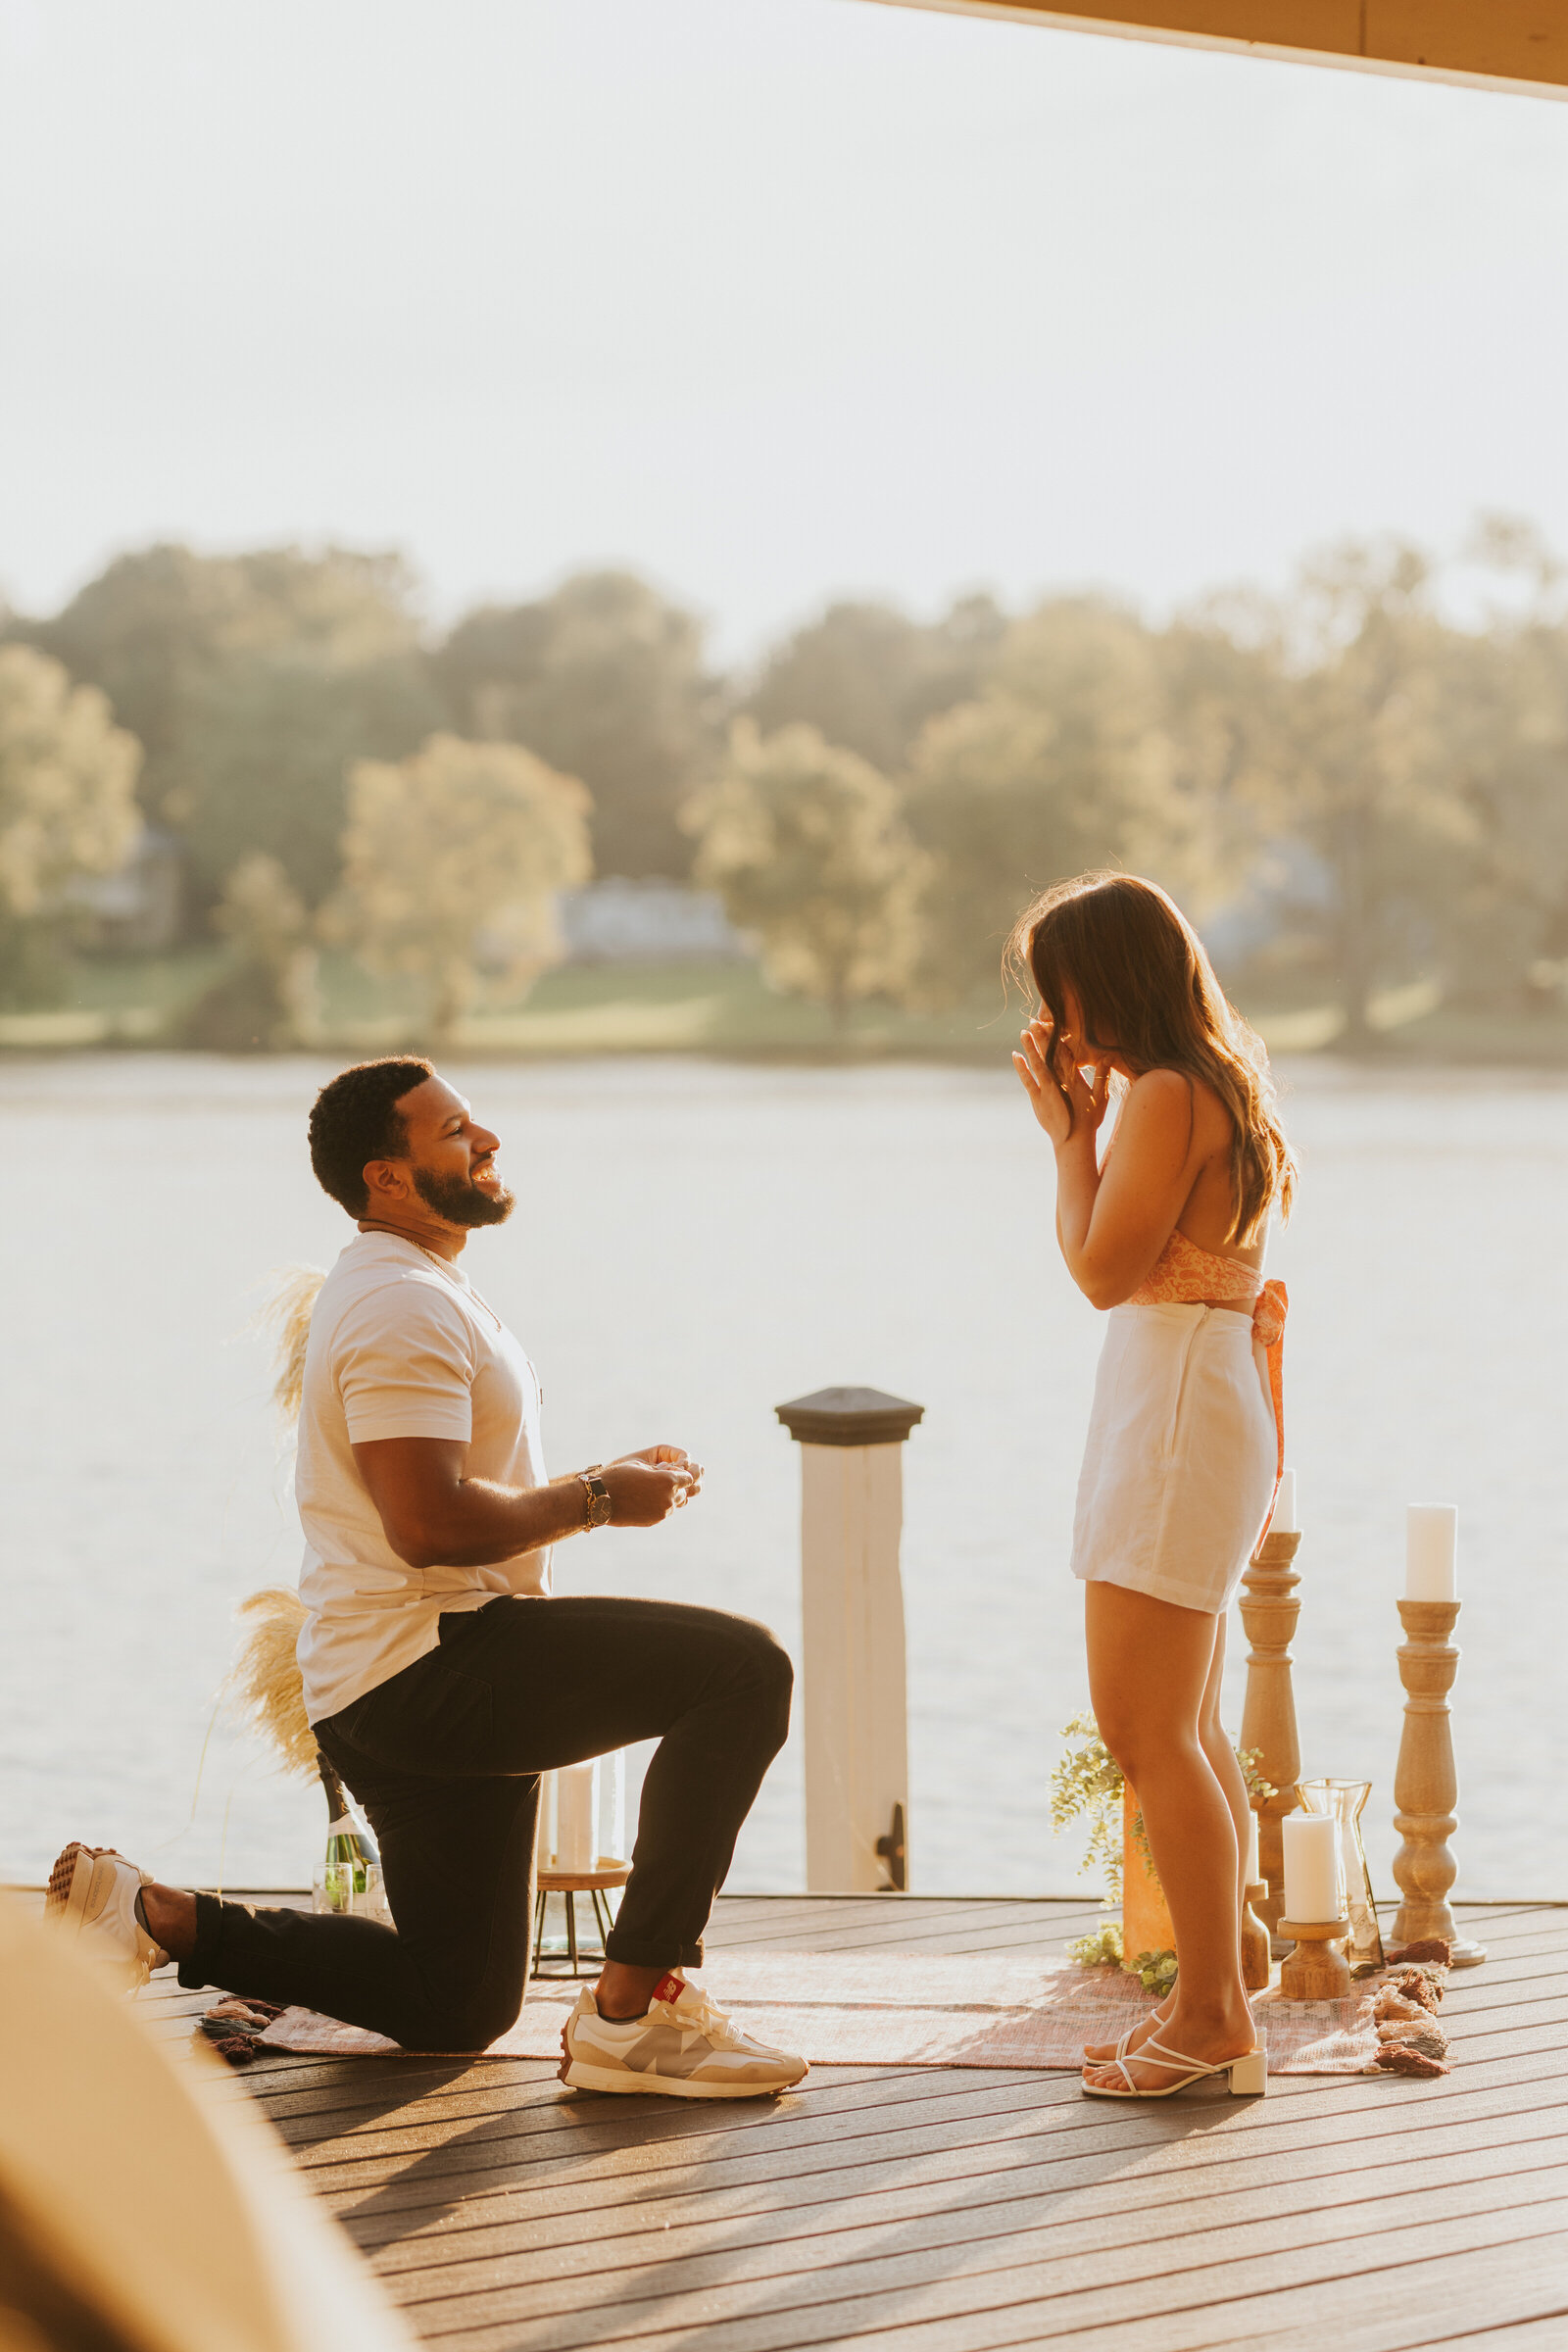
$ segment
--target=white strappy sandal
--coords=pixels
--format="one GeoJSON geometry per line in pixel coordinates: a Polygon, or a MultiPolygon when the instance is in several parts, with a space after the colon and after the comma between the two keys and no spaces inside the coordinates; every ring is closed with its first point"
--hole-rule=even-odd
{"type": "Polygon", "coordinates": [[[1083,2095],[1122,2100],[1156,2099],[1170,2096],[1199,2081],[1225,2074],[1231,2095],[1267,2095],[1267,2056],[1261,2045],[1232,2060],[1210,2066],[1170,2050],[1152,2035],[1132,2055],[1133,2064],[1146,2061],[1167,2069],[1188,2069],[1180,2079],[1160,2088],[1142,2088],[1134,2083],[1126,2055],[1104,2063],[1122,2076],[1124,2088],[1082,2082],[1083,2095]]]}
{"type": "Polygon", "coordinates": [[[1112,2054],[1108,2057],[1091,2060],[1086,2049],[1083,2061],[1083,2066],[1099,2068],[1108,2067],[1125,2059],[1128,2055],[1133,2036],[1149,2019],[1144,2019],[1125,2029],[1116,2043],[1112,2054]]]}

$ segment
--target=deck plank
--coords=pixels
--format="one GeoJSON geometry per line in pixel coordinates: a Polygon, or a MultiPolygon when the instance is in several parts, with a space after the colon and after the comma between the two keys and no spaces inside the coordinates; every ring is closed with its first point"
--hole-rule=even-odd
{"type": "MultiPolygon", "coordinates": [[[[544,2062],[405,2058],[352,2063],[271,2053],[234,2078],[233,2096],[255,2098],[424,2341],[450,2352],[782,2352],[853,2341],[858,2352],[993,2352],[1033,2343],[1072,2352],[1202,2352],[1268,2341],[1272,2352],[1318,2352],[1329,2329],[1339,2352],[1534,2352],[1568,2338],[1568,1910],[1520,1904],[1474,1910],[1466,1922],[1493,1954],[1485,1969],[1454,1975],[1445,2012],[1456,2067],[1432,2084],[1364,2077],[1278,2078],[1262,2103],[1206,2092],[1132,2111],[1092,2106],[1060,2072],[816,2068],[804,2090],[776,2103],[690,2107],[660,2099],[568,2098],[544,2062]]],[[[709,1976],[721,1995],[723,1954],[758,1949],[1053,1954],[1102,1917],[1095,1902],[740,1896],[720,1903],[709,1945],[709,1976]]],[[[185,2034],[202,1998],[158,1986],[148,2007],[159,2034],[185,2034]]]]}

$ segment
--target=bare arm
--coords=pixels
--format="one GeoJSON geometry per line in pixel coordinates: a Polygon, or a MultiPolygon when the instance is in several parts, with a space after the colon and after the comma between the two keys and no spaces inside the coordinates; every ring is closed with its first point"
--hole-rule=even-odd
{"type": "MultiPolygon", "coordinates": [[[[459,1440],[408,1437],[354,1444],[354,1455],[393,1550],[413,1568],[490,1566],[582,1530],[587,1522],[587,1494],[575,1473],[539,1488],[514,1488],[463,1475],[468,1447],[459,1440]]],[[[601,1473],[612,1498],[612,1524],[655,1526],[700,1491],[701,1471],[679,1447],[662,1446],[605,1466],[601,1473]]]]}
{"type": "Polygon", "coordinates": [[[1122,1303],[1150,1273],[1185,1207],[1200,1165],[1191,1091],[1175,1071],[1152,1071],[1134,1081],[1121,1108],[1115,1151],[1102,1169],[1098,1160],[1098,1136],[1105,1106],[1108,1070],[1098,1065],[1091,1085],[1073,1068],[1058,1083],[1051,1064],[1049,1024],[1038,1020],[1025,1031],[1015,1063],[1038,1121],[1053,1141],[1057,1163],[1057,1238],[1068,1271],[1091,1303],[1103,1309],[1122,1303]],[[1072,1109],[1070,1127],[1063,1087],[1072,1109]]]}

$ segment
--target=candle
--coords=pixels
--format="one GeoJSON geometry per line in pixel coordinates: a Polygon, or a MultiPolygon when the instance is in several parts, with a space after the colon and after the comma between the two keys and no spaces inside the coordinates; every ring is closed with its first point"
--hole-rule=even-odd
{"type": "Polygon", "coordinates": [[[1288,1919],[1305,1925],[1339,1920],[1345,1914],[1337,1820],[1298,1813],[1284,1819],[1285,1911],[1288,1919]]]}
{"type": "Polygon", "coordinates": [[[1406,1573],[1403,1598],[1412,1601],[1451,1602],[1456,1598],[1456,1550],[1457,1509],[1451,1505],[1409,1505],[1407,1511],[1406,1573]]]}
{"type": "Polygon", "coordinates": [[[559,1768],[556,1775],[557,1804],[556,1867],[568,1872],[586,1872],[595,1869],[597,1860],[598,1762],[593,1760],[559,1768]]]}
{"type": "Polygon", "coordinates": [[[1250,1811],[1247,1843],[1245,1885],[1251,1886],[1261,1882],[1259,1847],[1258,1818],[1255,1811],[1250,1811]]]}
{"type": "Polygon", "coordinates": [[[1292,1534],[1299,1532],[1297,1510],[1296,1471],[1288,1467],[1282,1471],[1270,1531],[1274,1534],[1292,1534]]]}

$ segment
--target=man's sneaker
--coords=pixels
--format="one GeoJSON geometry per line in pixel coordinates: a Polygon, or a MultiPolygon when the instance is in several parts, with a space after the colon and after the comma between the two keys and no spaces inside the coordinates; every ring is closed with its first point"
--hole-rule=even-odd
{"type": "Polygon", "coordinates": [[[94,1849],[74,1841],[63,1850],[51,1873],[45,1902],[45,1918],[79,1936],[79,1948],[114,1971],[124,1987],[131,1990],[145,1983],[152,1969],[167,1965],[171,1956],[156,1943],[137,1916],[136,1903],[142,1886],[152,1883],[152,1874],[141,1871],[113,1849],[94,1849]]]}
{"type": "Polygon", "coordinates": [[[806,2059],[768,2047],[741,2034],[704,1992],[671,1972],[658,1984],[646,2015],[623,2023],[601,2018],[592,1991],[585,1986],[563,2034],[566,2063],[561,2077],[569,2086],[608,2092],[651,2092],[685,2098],[730,2098],[777,2093],[798,2083],[808,2071],[806,2059]]]}

